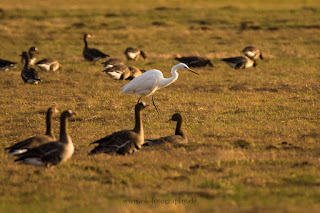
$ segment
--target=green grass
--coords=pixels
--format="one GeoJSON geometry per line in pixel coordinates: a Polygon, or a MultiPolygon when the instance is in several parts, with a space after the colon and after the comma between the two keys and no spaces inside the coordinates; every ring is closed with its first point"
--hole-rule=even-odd
{"type": "MultiPolygon", "coordinates": [[[[320,72],[320,37],[320,5],[318,1],[287,0],[273,1],[181,1],[89,1],[23,1],[13,1],[3,0],[0,12],[0,58],[20,62],[19,54],[34,45],[40,49],[38,58],[53,57],[61,62],[64,70],[54,73],[38,71],[43,82],[37,86],[23,84],[20,74],[23,65],[19,64],[16,69],[0,73],[0,212],[152,212],[227,212],[316,212],[320,210],[319,147],[320,137],[319,116],[320,72]],[[136,46],[147,52],[149,60],[126,63],[146,70],[154,68],[162,70],[165,77],[169,77],[171,67],[176,63],[173,59],[175,54],[204,56],[212,60],[215,67],[197,69],[199,76],[181,70],[179,79],[173,84],[156,92],[155,100],[160,110],[159,116],[152,106],[143,111],[143,122],[146,138],[154,138],[173,134],[175,125],[166,121],[176,112],[180,112],[184,119],[183,128],[190,142],[185,145],[166,145],[158,147],[147,147],[130,156],[86,155],[91,148],[90,143],[115,131],[132,128],[134,123],[133,108],[137,100],[134,96],[122,95],[119,89],[128,82],[114,81],[103,73],[99,62],[92,64],[82,58],[83,32],[94,35],[88,44],[114,56],[124,58],[123,52],[127,46],[136,46]],[[44,119],[47,108],[55,104],[61,111],[72,108],[78,115],[70,121],[70,131],[76,150],[71,160],[52,169],[48,169],[16,164],[13,157],[6,154],[2,149],[29,136],[44,133],[45,129],[44,119]],[[257,45],[263,52],[266,60],[260,61],[256,69],[234,70],[218,60],[224,57],[238,56],[245,45],[257,45]],[[196,201],[192,204],[168,203],[178,200],[196,201]]],[[[59,119],[55,117],[54,126],[57,136],[59,128],[59,119]]],[[[151,104],[151,97],[143,100],[151,104]]]]}

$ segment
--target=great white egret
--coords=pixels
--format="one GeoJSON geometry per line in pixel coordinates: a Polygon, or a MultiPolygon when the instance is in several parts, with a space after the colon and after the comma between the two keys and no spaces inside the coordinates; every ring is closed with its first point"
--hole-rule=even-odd
{"type": "Polygon", "coordinates": [[[255,46],[248,46],[244,48],[242,52],[244,53],[244,55],[250,58],[257,59],[260,57],[260,59],[264,59],[263,58],[261,51],[255,46]]]}
{"type": "MultiPolygon", "coordinates": [[[[139,97],[138,102],[139,104],[140,99],[147,96],[151,95],[156,91],[161,88],[169,86],[171,84],[177,80],[179,75],[177,71],[179,69],[189,70],[190,71],[194,73],[199,75],[197,72],[189,68],[186,64],[182,63],[180,63],[176,65],[171,69],[172,77],[168,78],[163,78],[163,74],[160,70],[154,69],[147,71],[140,75],[135,78],[127,84],[126,85],[122,87],[121,92],[125,94],[131,94],[135,93],[139,97]]],[[[152,97],[152,101],[158,113],[159,113],[157,107],[154,102],[153,95],[152,97]]]]}
{"type": "Polygon", "coordinates": [[[249,68],[253,66],[254,68],[257,65],[255,59],[250,58],[246,56],[237,56],[239,57],[234,57],[222,59],[221,61],[226,63],[231,67],[235,69],[242,69],[249,68]]]}

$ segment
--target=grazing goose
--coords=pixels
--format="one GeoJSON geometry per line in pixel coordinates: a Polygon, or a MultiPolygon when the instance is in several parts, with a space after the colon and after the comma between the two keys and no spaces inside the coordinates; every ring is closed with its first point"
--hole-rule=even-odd
{"type": "Polygon", "coordinates": [[[74,151],[74,147],[70,136],[68,133],[68,119],[76,113],[70,110],[65,110],[61,115],[60,133],[60,137],[59,141],[55,141],[47,143],[41,145],[28,150],[24,153],[17,155],[18,158],[14,161],[20,161],[24,164],[29,164],[37,166],[44,166],[49,167],[53,165],[56,165],[65,161],[69,159],[72,155],[74,151]]]}
{"type": "Polygon", "coordinates": [[[117,80],[123,80],[127,79],[130,75],[131,74],[130,70],[126,65],[122,64],[118,64],[104,70],[103,72],[106,72],[112,79],[117,80]]]}
{"type": "Polygon", "coordinates": [[[254,68],[257,65],[255,59],[252,59],[246,56],[237,56],[239,57],[234,57],[222,59],[221,61],[226,63],[231,67],[235,69],[242,69],[249,68],[253,66],[254,68]]]}
{"type": "Polygon", "coordinates": [[[42,81],[41,80],[38,75],[38,72],[33,68],[29,68],[29,58],[27,52],[23,52],[20,56],[24,59],[25,63],[24,67],[21,73],[21,76],[24,82],[26,83],[38,85],[37,84],[42,81]]]}
{"type": "Polygon", "coordinates": [[[134,66],[129,66],[130,74],[130,75],[127,79],[127,80],[131,80],[137,77],[143,73],[142,70],[141,70],[134,66]]]}
{"type": "MultiPolygon", "coordinates": [[[[36,47],[32,46],[28,51],[29,61],[29,65],[34,65],[36,61],[36,56],[38,49],[36,47]]],[[[22,56],[21,60],[22,64],[25,64],[25,60],[22,56]]]]}
{"type": "Polygon", "coordinates": [[[47,71],[56,71],[61,68],[61,67],[60,63],[56,60],[52,58],[47,58],[43,59],[39,61],[34,65],[37,66],[42,70],[47,71]]]}
{"type": "Polygon", "coordinates": [[[16,65],[16,62],[12,62],[7,60],[0,59],[0,70],[2,71],[6,71],[10,68],[16,68],[15,63],[16,65]]]}
{"type": "Polygon", "coordinates": [[[170,120],[171,121],[176,121],[177,123],[176,129],[175,131],[175,135],[167,136],[168,137],[163,137],[156,139],[151,139],[153,140],[146,139],[145,142],[144,146],[151,146],[166,143],[177,143],[175,144],[187,143],[188,141],[186,136],[181,129],[182,125],[182,117],[179,113],[175,113],[170,120]]]}
{"type": "Polygon", "coordinates": [[[48,109],[46,116],[46,134],[44,135],[38,135],[27,139],[17,143],[4,149],[9,150],[9,154],[11,154],[15,155],[23,153],[27,151],[28,149],[33,148],[42,144],[56,140],[53,130],[52,125],[52,119],[53,115],[59,112],[55,107],[52,107],[48,109]]]}
{"type": "MultiPolygon", "coordinates": [[[[122,87],[121,92],[124,94],[134,94],[134,93],[139,97],[138,102],[139,104],[140,99],[147,96],[151,95],[157,91],[158,89],[163,88],[168,86],[177,80],[179,75],[177,71],[179,69],[184,69],[199,75],[198,73],[189,68],[186,64],[182,63],[180,63],[172,67],[171,71],[172,77],[168,78],[163,78],[163,74],[160,70],[154,69],[147,71],[135,78],[127,84],[122,87]]],[[[154,100],[152,95],[152,101],[158,113],[159,113],[158,109],[155,104],[154,100]]]]}
{"type": "Polygon", "coordinates": [[[141,111],[149,105],[142,102],[135,105],[135,126],[133,130],[124,130],[116,132],[90,144],[99,144],[89,152],[89,155],[93,154],[102,153],[112,153],[123,154],[123,155],[127,154],[131,154],[140,149],[144,142],[144,134],[141,116],[141,111]]]}
{"type": "Polygon", "coordinates": [[[113,66],[117,64],[123,64],[123,63],[122,59],[118,58],[109,58],[107,61],[102,63],[104,68],[108,68],[113,66]]]}
{"type": "Polygon", "coordinates": [[[140,55],[145,59],[147,58],[147,56],[145,52],[134,47],[129,47],[124,51],[125,57],[126,55],[127,60],[136,60],[134,61],[138,60],[138,59],[140,55]]]}
{"type": "Polygon", "coordinates": [[[108,57],[110,56],[108,55],[103,53],[97,49],[93,48],[89,48],[87,42],[87,38],[89,38],[92,36],[88,34],[84,34],[84,43],[85,45],[83,51],[83,57],[88,61],[96,61],[100,59],[104,59],[108,57]]]}
{"type": "Polygon", "coordinates": [[[208,59],[202,58],[204,57],[194,56],[187,56],[185,57],[175,57],[175,60],[179,61],[179,62],[187,64],[190,67],[200,67],[208,65],[209,66],[213,67],[213,66],[212,62],[208,59]]]}
{"type": "Polygon", "coordinates": [[[248,46],[244,48],[243,51],[244,55],[250,58],[257,59],[260,57],[260,59],[263,59],[262,53],[261,52],[257,47],[253,46],[248,46]]]}

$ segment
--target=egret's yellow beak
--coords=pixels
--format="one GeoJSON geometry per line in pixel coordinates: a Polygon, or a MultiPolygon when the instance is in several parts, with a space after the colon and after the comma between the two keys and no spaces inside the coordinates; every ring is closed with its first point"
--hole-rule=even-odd
{"type": "Polygon", "coordinates": [[[199,75],[199,73],[189,68],[187,68],[188,70],[198,75],[199,75]]]}

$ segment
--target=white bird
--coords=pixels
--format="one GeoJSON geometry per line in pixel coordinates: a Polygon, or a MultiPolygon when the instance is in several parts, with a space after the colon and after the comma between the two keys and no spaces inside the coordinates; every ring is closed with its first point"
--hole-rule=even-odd
{"type": "MultiPolygon", "coordinates": [[[[199,75],[198,73],[191,69],[185,64],[184,63],[180,63],[176,65],[171,69],[172,77],[168,78],[163,78],[163,74],[160,70],[154,69],[147,71],[140,75],[135,78],[127,84],[126,85],[122,87],[121,92],[125,94],[131,94],[135,93],[139,97],[138,102],[139,104],[140,99],[147,96],[151,95],[156,91],[161,88],[169,86],[171,84],[177,80],[179,75],[177,71],[179,69],[189,70],[190,71],[194,73],[199,75]]],[[[152,95],[152,101],[158,113],[160,113],[159,112],[155,104],[152,95]]]]}

